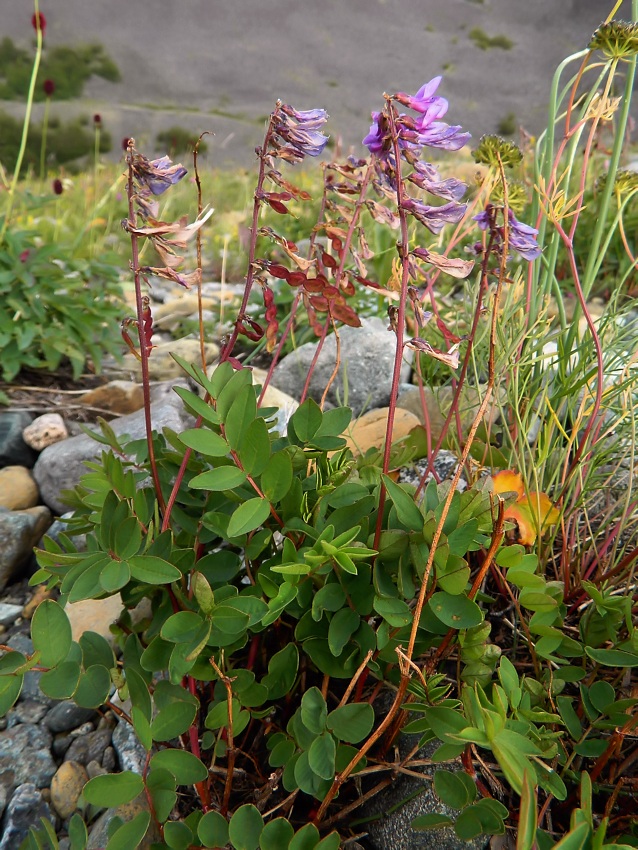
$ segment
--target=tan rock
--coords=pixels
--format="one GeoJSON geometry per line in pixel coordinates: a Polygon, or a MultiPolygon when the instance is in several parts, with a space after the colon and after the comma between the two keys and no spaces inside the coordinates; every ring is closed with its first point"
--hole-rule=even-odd
{"type": "Polygon", "coordinates": [[[0,469],[0,506],[13,511],[21,510],[37,506],[39,499],[38,487],[29,469],[21,466],[8,466],[0,469]]]}
{"type": "MultiPolygon", "coordinates": [[[[364,454],[371,447],[382,448],[385,442],[387,429],[389,407],[368,411],[352,423],[345,435],[348,445],[355,454],[364,454]]],[[[395,412],[393,432],[392,436],[393,442],[405,436],[415,427],[420,425],[420,421],[416,415],[407,410],[397,408],[395,412]]]]}
{"type": "MultiPolygon", "coordinates": [[[[77,641],[87,631],[97,632],[113,645],[114,637],[110,630],[110,626],[119,618],[123,609],[123,605],[120,595],[116,595],[100,600],[90,599],[72,603],[66,605],[65,610],[71,624],[73,640],[77,641]]],[[[140,603],[130,612],[132,620],[136,623],[150,615],[150,600],[142,599],[140,603]]]]}
{"type": "MultiPolygon", "coordinates": [[[[197,292],[185,292],[180,296],[168,299],[165,303],[153,307],[153,318],[154,324],[158,329],[172,331],[179,327],[180,322],[199,313],[197,292]]],[[[210,311],[216,308],[219,312],[219,305],[223,302],[231,302],[236,296],[236,292],[225,290],[221,290],[202,296],[202,310],[210,311]]]]}
{"type": "Polygon", "coordinates": [[[56,413],[48,413],[38,417],[29,425],[23,431],[23,438],[26,444],[36,450],[40,451],[48,446],[65,439],[70,435],[61,415],[56,413]]]}
{"type": "Polygon", "coordinates": [[[130,381],[120,380],[115,380],[96,388],[80,396],[78,401],[88,406],[110,411],[123,415],[135,412],[143,407],[143,390],[141,384],[130,381]]]}
{"type": "Polygon", "coordinates": [[[69,818],[75,811],[79,797],[89,777],[83,765],[73,761],[67,761],[62,764],[51,780],[51,801],[55,809],[62,820],[69,818]]]}
{"type": "MultiPolygon", "coordinates": [[[[197,339],[183,338],[158,345],[152,351],[149,360],[149,372],[150,380],[157,381],[163,381],[168,379],[182,377],[184,372],[171,355],[175,354],[190,363],[201,365],[200,343],[197,339]]],[[[136,381],[141,381],[141,363],[131,354],[127,354],[123,359],[122,366],[115,371],[124,375],[130,376],[136,381]]],[[[206,363],[211,364],[219,355],[219,347],[213,343],[205,343],[204,348],[206,363]]]]}
{"type": "Polygon", "coordinates": [[[41,602],[51,597],[53,591],[47,589],[45,585],[38,585],[33,594],[22,610],[21,615],[25,620],[31,620],[36,609],[41,602]]]}

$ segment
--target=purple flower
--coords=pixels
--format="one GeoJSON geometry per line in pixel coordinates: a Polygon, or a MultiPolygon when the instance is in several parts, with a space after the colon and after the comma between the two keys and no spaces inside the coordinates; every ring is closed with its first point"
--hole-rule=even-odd
{"type": "Polygon", "coordinates": [[[449,151],[456,151],[463,147],[471,137],[471,133],[463,132],[460,125],[451,126],[443,122],[435,122],[425,126],[420,126],[417,135],[416,139],[419,145],[437,148],[449,151]]]}
{"type": "Polygon", "coordinates": [[[487,231],[490,226],[492,217],[491,212],[491,205],[488,205],[484,210],[484,211],[474,216],[473,218],[478,224],[479,229],[483,231],[487,231]]]}
{"type": "Polygon", "coordinates": [[[438,169],[432,164],[421,161],[417,161],[414,165],[414,171],[409,178],[411,182],[430,193],[438,197],[453,201],[460,201],[467,189],[467,185],[458,179],[454,178],[441,179],[438,169]]]}
{"type": "Polygon", "coordinates": [[[368,135],[363,139],[362,144],[368,147],[371,153],[378,154],[383,150],[385,134],[382,128],[382,113],[378,112],[371,112],[372,122],[368,135]]]}
{"type": "Polygon", "coordinates": [[[463,216],[466,210],[467,205],[454,202],[439,206],[429,206],[418,200],[413,198],[406,198],[402,204],[403,208],[409,212],[435,235],[439,234],[445,225],[452,223],[457,223],[463,216]]]}
{"type": "Polygon", "coordinates": [[[274,129],[280,140],[284,142],[284,147],[279,149],[279,153],[285,158],[297,163],[307,156],[317,156],[322,153],[328,141],[329,137],[319,131],[325,125],[328,116],[325,110],[319,108],[308,110],[299,111],[290,106],[283,104],[280,108],[278,115],[280,119],[276,123],[274,129]]]}
{"type": "Polygon", "coordinates": [[[510,208],[508,211],[509,225],[509,243],[514,250],[522,257],[530,262],[538,258],[542,252],[536,241],[538,230],[517,220],[510,208]]]}
{"type": "Polygon", "coordinates": [[[442,76],[437,76],[420,88],[414,96],[410,96],[403,93],[399,93],[395,96],[397,101],[406,106],[423,115],[422,123],[424,126],[445,115],[448,109],[448,102],[445,98],[439,97],[435,97],[434,94],[442,80],[442,76]]]}
{"type": "Polygon", "coordinates": [[[174,185],[187,174],[187,170],[180,164],[173,164],[168,156],[164,156],[158,159],[150,161],[141,155],[136,153],[133,163],[133,167],[137,180],[154,195],[161,195],[172,185],[174,185]]]}

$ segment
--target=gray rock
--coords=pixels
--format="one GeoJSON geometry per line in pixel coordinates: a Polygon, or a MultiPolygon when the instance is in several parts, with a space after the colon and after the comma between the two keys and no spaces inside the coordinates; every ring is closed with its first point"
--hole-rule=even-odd
{"type": "MultiPolygon", "coordinates": [[[[453,818],[458,813],[441,803],[433,790],[432,781],[425,775],[421,781],[412,776],[400,775],[394,782],[371,799],[362,811],[362,816],[373,819],[367,824],[369,844],[372,850],[465,850],[485,850],[491,839],[487,836],[482,836],[467,842],[457,837],[453,828],[419,831],[412,829],[411,822],[418,816],[433,813],[440,813],[453,818]]],[[[402,757],[406,756],[417,741],[419,736],[400,736],[399,750],[402,757]]],[[[417,758],[422,759],[430,757],[440,743],[436,742],[428,745],[418,752],[417,758]]],[[[437,766],[433,764],[432,768],[425,768],[432,775],[437,766]]],[[[445,769],[451,768],[446,764],[445,769]]]]}
{"type": "Polygon", "coordinates": [[[94,709],[80,707],[70,700],[63,700],[55,705],[49,711],[44,719],[44,723],[49,730],[55,734],[63,732],[68,732],[76,728],[81,724],[93,718],[96,713],[94,709]]]}
{"type": "Polygon", "coordinates": [[[0,468],[7,466],[16,465],[32,468],[37,458],[37,453],[25,443],[22,434],[23,430],[32,422],[33,418],[29,413],[20,411],[2,411],[0,415],[0,468]]]}
{"type": "Polygon", "coordinates": [[[28,781],[41,789],[48,786],[57,769],[50,752],[51,736],[47,730],[37,725],[24,723],[0,732],[0,765],[1,783],[13,788],[28,781]]]}
{"type": "MultiPolygon", "coordinates": [[[[47,505],[58,514],[64,513],[67,508],[60,498],[60,492],[65,489],[73,489],[78,483],[82,475],[88,471],[84,464],[99,457],[104,447],[87,435],[80,435],[49,446],[41,454],[34,468],[34,476],[39,487],[42,498],[47,505]]],[[[164,400],[151,404],[151,413],[153,428],[159,430],[168,427],[179,432],[192,425],[194,420],[184,409],[181,401],[175,393],[164,400]]],[[[117,436],[126,434],[133,440],[145,438],[145,428],[144,411],[142,410],[114,420],[109,423],[117,436]]]]}
{"type": "Polygon", "coordinates": [[[54,825],[55,821],[50,809],[35,784],[25,783],[18,787],[9,803],[4,817],[0,850],[16,850],[27,835],[31,826],[39,827],[42,818],[46,819],[54,825]]]}
{"type": "Polygon", "coordinates": [[[52,518],[48,508],[40,506],[14,512],[0,508],[0,591],[4,588],[10,581],[18,575],[20,570],[31,558],[34,547],[50,525],[52,518]]]}
{"type": "Polygon", "coordinates": [[[13,709],[9,712],[8,718],[9,722],[7,726],[11,727],[20,724],[38,724],[47,712],[47,706],[39,702],[31,700],[20,700],[13,709]]]}
{"type": "Polygon", "coordinates": [[[111,743],[111,731],[106,729],[101,729],[76,738],[65,753],[64,761],[74,761],[85,766],[91,761],[97,761],[101,763],[105,750],[111,743]]]}
{"type": "MultiPolygon", "coordinates": [[[[363,319],[360,328],[342,327],[339,331],[341,342],[341,362],[339,372],[327,395],[327,407],[345,403],[351,407],[356,417],[362,410],[388,406],[396,345],[396,339],[393,333],[387,330],[387,323],[378,318],[363,319]]],[[[277,388],[298,399],[301,395],[317,346],[317,342],[310,342],[299,347],[281,361],[274,370],[273,383],[277,388]]],[[[331,333],[324,343],[310,383],[309,395],[319,402],[334,369],[336,358],[336,339],[331,333]]],[[[406,351],[401,380],[406,381],[410,372],[411,351],[406,351]]]]}
{"type": "Polygon", "coordinates": [[[12,624],[21,614],[23,606],[6,603],[0,603],[0,625],[7,626],[12,624]]]}
{"type": "Polygon", "coordinates": [[[137,773],[142,774],[146,758],[146,752],[139,742],[131,725],[119,719],[112,736],[112,745],[118,757],[121,771],[129,770],[137,773]]]}
{"type": "MultiPolygon", "coordinates": [[[[439,481],[443,482],[452,478],[456,471],[458,464],[458,457],[452,452],[446,450],[442,450],[437,453],[433,463],[433,467],[439,481]]],[[[399,473],[399,483],[408,483],[416,487],[418,486],[425,471],[428,465],[427,459],[421,458],[414,463],[401,469],[399,473]]],[[[467,481],[462,475],[457,486],[458,491],[463,492],[467,487],[467,481]]],[[[434,478],[430,471],[426,479],[426,484],[434,478]]]]}

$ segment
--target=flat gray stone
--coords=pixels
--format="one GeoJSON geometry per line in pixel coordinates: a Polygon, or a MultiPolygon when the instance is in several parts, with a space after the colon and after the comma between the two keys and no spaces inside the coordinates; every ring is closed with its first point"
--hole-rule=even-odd
{"type": "Polygon", "coordinates": [[[11,581],[18,576],[22,567],[31,559],[34,547],[43,534],[51,524],[51,515],[48,509],[42,505],[20,511],[9,511],[0,507],[0,591],[11,581]]]}
{"type": "Polygon", "coordinates": [[[42,817],[54,824],[55,820],[50,809],[35,784],[31,783],[24,783],[17,788],[7,807],[4,820],[0,850],[17,850],[32,826],[39,827],[42,817]]]}
{"type": "MultiPolygon", "coordinates": [[[[74,488],[87,471],[85,462],[96,460],[104,449],[103,445],[87,435],[83,434],[52,445],[43,450],[34,468],[34,476],[38,484],[43,501],[59,515],[69,509],[61,499],[60,494],[62,490],[74,488]]],[[[165,426],[179,432],[192,425],[194,420],[185,410],[177,394],[173,393],[151,405],[151,417],[153,429],[161,431],[165,426]]],[[[145,428],[144,410],[139,411],[113,420],[108,424],[118,436],[126,434],[133,440],[143,439],[146,433],[145,428]]]]}
{"type": "MultiPolygon", "coordinates": [[[[385,407],[389,401],[396,346],[396,336],[387,327],[387,323],[378,318],[363,319],[360,328],[345,326],[339,329],[341,341],[340,366],[338,374],[327,395],[326,408],[346,404],[352,408],[354,416],[358,416],[363,410],[385,407]]],[[[309,342],[294,350],[281,361],[274,370],[273,383],[279,389],[296,399],[300,399],[317,347],[317,342],[309,342]]],[[[334,369],[336,361],[336,342],[334,334],[330,334],[325,341],[314,369],[308,394],[319,403],[334,369]]],[[[401,381],[407,381],[411,368],[412,352],[406,349],[401,374],[401,381]]]]}
{"type": "Polygon", "coordinates": [[[85,722],[92,719],[96,713],[94,709],[78,707],[72,700],[63,700],[52,707],[48,712],[44,720],[44,724],[52,733],[56,734],[73,730],[85,722]]]}
{"type": "Polygon", "coordinates": [[[26,444],[22,435],[23,430],[32,422],[33,418],[27,411],[0,411],[0,468],[15,465],[32,468],[37,458],[37,453],[26,444]]]}

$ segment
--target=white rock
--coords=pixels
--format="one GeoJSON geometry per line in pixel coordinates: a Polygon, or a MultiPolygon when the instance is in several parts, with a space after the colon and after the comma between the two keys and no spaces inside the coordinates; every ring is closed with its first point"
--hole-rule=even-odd
{"type": "Polygon", "coordinates": [[[56,413],[48,413],[38,417],[22,431],[23,441],[32,448],[38,451],[42,450],[46,447],[67,438],[69,434],[63,419],[61,415],[56,413]]]}

